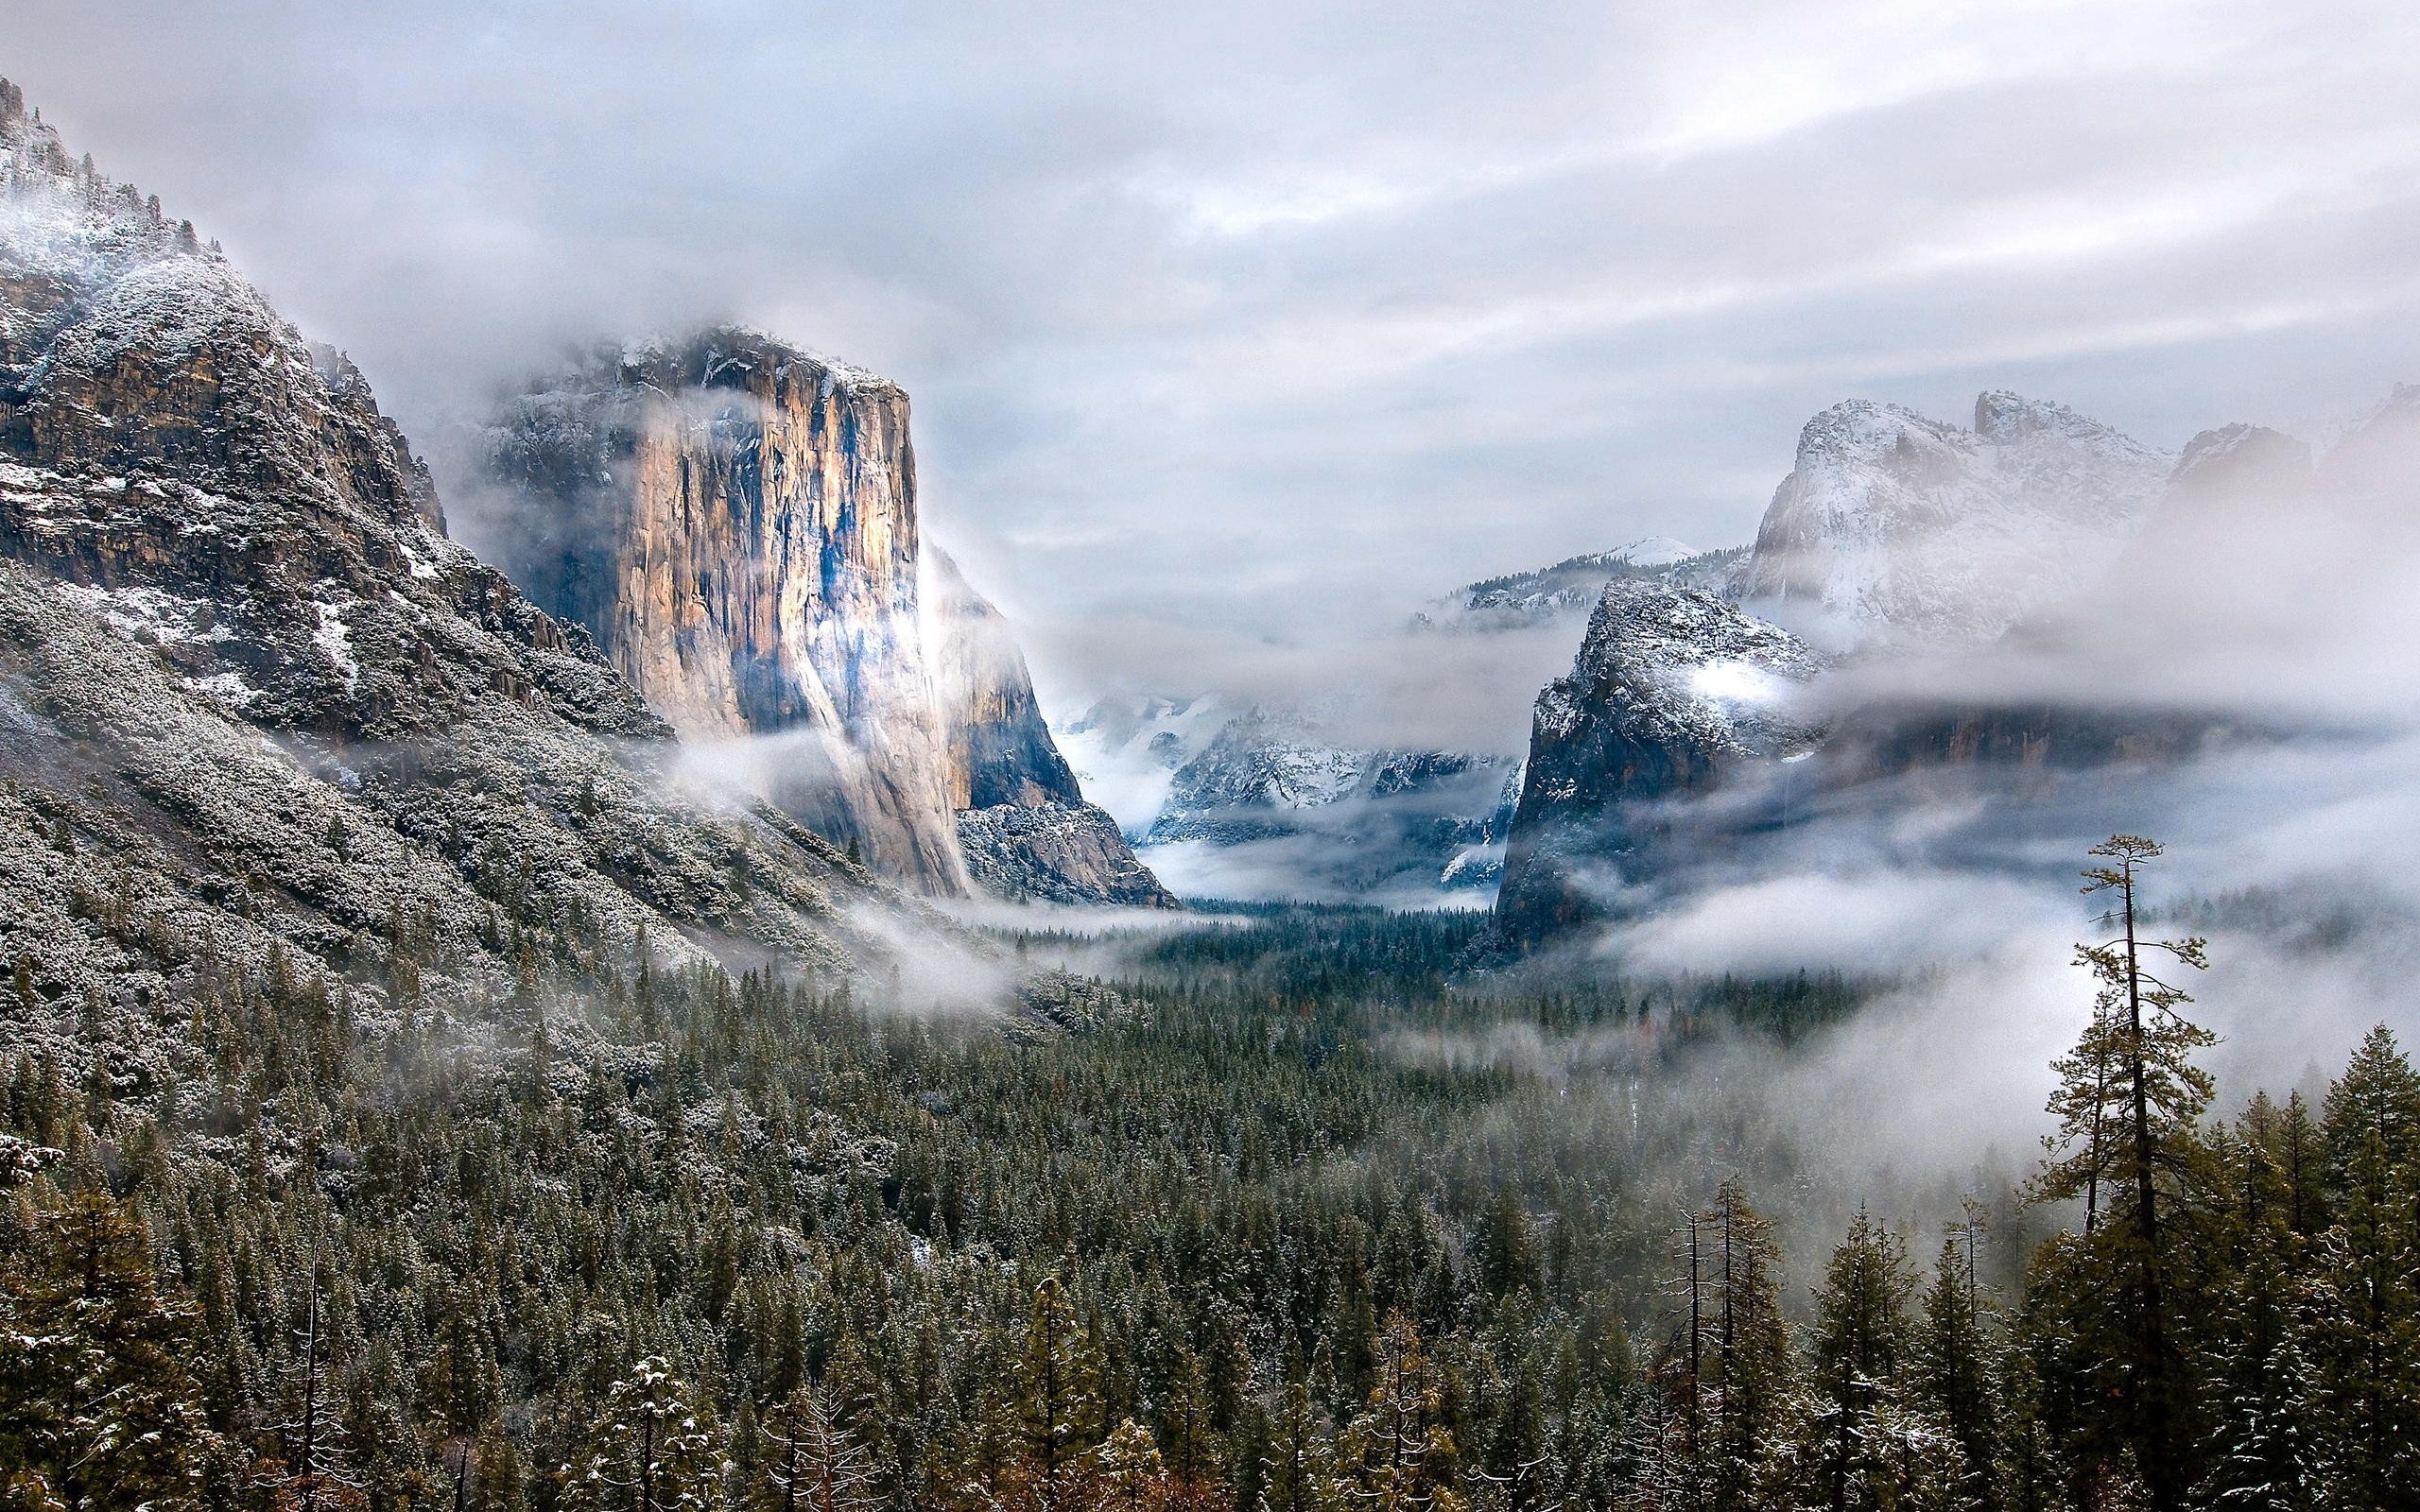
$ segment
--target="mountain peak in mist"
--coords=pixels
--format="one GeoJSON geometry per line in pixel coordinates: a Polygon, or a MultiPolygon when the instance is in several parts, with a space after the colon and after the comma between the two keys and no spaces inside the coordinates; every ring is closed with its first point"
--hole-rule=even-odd
{"type": "Polygon", "coordinates": [[[2173,459],[2059,404],[1993,390],[1978,397],[1972,430],[1893,404],[1847,400],[1814,416],[1802,431],[1793,470],[1776,490],[1737,583],[1741,597],[1837,650],[1904,642],[1974,642],[1991,638],[2110,561],[2162,489],[2173,459]]]}

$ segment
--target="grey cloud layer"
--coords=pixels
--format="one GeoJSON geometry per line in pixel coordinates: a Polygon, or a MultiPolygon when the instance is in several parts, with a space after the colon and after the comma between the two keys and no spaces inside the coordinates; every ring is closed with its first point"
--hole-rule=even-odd
{"type": "Polygon", "coordinates": [[[352,351],[415,430],[428,431],[565,340],[724,316],[757,322],[897,377],[915,393],[930,515],[1032,637],[1047,686],[1183,681],[1210,647],[1262,642],[1327,644],[1455,582],[1660,530],[1712,544],[1745,538],[1806,414],[1853,392],[1951,415],[1986,384],[2050,394],[2164,446],[2228,418],[2310,431],[2420,369],[2420,67],[2410,8],[2362,2],[1978,6],[1731,4],[1640,17],[1559,5],[807,7],[743,4],[203,8],[0,0],[0,67],[105,163],[221,236],[289,315],[352,351]]]}

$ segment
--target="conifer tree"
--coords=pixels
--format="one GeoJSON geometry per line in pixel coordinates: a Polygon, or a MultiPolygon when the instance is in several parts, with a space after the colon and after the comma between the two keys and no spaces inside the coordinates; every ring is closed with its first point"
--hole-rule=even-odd
{"type": "Polygon", "coordinates": [[[2420,1498],[2420,1194],[2411,1156],[2420,1137],[2414,1073],[2383,1025],[2366,1039],[2327,1097],[2326,1133],[2337,1217],[2315,1248],[2316,1325],[2313,1338],[2327,1452],[2346,1498],[2386,1506],[2420,1498]]]}
{"type": "Polygon", "coordinates": [[[1406,1314],[1396,1312],[1384,1323],[1376,1348],[1373,1384],[1365,1407],[1347,1423],[1338,1441],[1340,1479],[1346,1504],[1372,1512],[1423,1512],[1429,1508],[1456,1508],[1460,1503],[1449,1488],[1456,1445],[1441,1420],[1443,1394],[1415,1327],[1406,1314]]]}
{"type": "Polygon", "coordinates": [[[2138,872],[2163,853],[2161,846],[2139,837],[2116,834],[2090,852],[2107,863],[2086,868],[2084,893],[2116,895],[2107,919],[2118,933],[2102,941],[2079,946],[2076,958],[2099,982],[2091,1022],[2075,1053],[2055,1065],[2062,1081],[2049,1108],[2062,1121],[2033,1188],[2038,1198],[2105,1201],[2105,1211],[2085,1235],[2085,1250],[2059,1275],[2088,1292],[2101,1311],[2101,1347],[2111,1351],[2119,1412],[2115,1433],[2139,1468],[2152,1512],[2182,1512],[2193,1479],[2189,1454],[2192,1394],[2179,1320],[2179,1210],[2195,1181],[2201,1151],[2197,1124],[2212,1094],[2211,1078],[2191,1058],[2216,1038],[2181,1016],[2190,996],[2152,973],[2143,958],[2156,953],[2195,970],[2206,965],[2203,939],[2149,940],[2138,931],[2138,872]]]}
{"type": "Polygon", "coordinates": [[[665,1358],[644,1357],[606,1392],[579,1459],[562,1466],[561,1505],[567,1512],[719,1512],[723,1462],[713,1428],[665,1358]]]}
{"type": "Polygon", "coordinates": [[[1898,1505],[1910,1452],[1898,1439],[1910,1341],[1907,1307],[1917,1286],[1898,1238],[1861,1209],[1830,1261],[1816,1296],[1806,1375],[1810,1483],[1813,1503],[1837,1512],[1898,1505]]]}
{"type": "Polygon", "coordinates": [[[349,1433],[336,1408],[331,1388],[332,1328],[323,1302],[321,1271],[316,1256],[308,1263],[305,1314],[295,1338],[296,1356],[286,1370],[290,1415],[275,1426],[285,1451],[285,1457],[267,1479],[274,1505],[294,1512],[324,1512],[359,1503],[362,1482],[354,1469],[344,1441],[349,1433]]]}
{"type": "Polygon", "coordinates": [[[1092,1467],[1092,1454],[1101,1436],[1101,1375],[1098,1352],[1060,1277],[1045,1275],[1033,1293],[1017,1366],[1018,1386],[1014,1406],[1021,1432],[1028,1497],[1035,1512],[1062,1512],[1080,1504],[1092,1467]]]}
{"type": "Polygon", "coordinates": [[[1913,1346],[1916,1390],[1956,1451],[1952,1482],[1961,1503],[1974,1509],[1998,1506],[2007,1411],[2004,1388],[2005,1355],[1998,1337],[1998,1324],[1984,1300],[1978,1274],[1983,1224],[1971,1207],[1967,1220],[1954,1228],[1939,1251],[1932,1282],[1922,1300],[1920,1331],[1913,1346]]]}
{"type": "Polygon", "coordinates": [[[21,1266],[0,1271],[0,1483],[21,1506],[76,1512],[141,1505],[162,1512],[206,1506],[227,1448],[209,1426],[182,1360],[190,1332],[190,1309],[163,1296],[154,1270],[150,1236],[142,1219],[97,1189],[77,1188],[61,1193],[39,1181],[20,1196],[23,1229],[35,1243],[21,1266]]]}
{"type": "Polygon", "coordinates": [[[760,1457],[764,1484],[754,1503],[771,1512],[858,1512],[880,1502],[872,1453],[847,1428],[838,1422],[828,1398],[821,1388],[811,1383],[802,1387],[766,1415],[758,1430],[764,1441],[760,1457]]]}
{"type": "Polygon", "coordinates": [[[2310,1512],[2323,1504],[2324,1448],[2319,1430],[2320,1383],[2305,1347],[2309,1300],[2292,1273],[2292,1233],[2281,1210],[2251,1225],[2240,1260],[2217,1302],[2217,1314],[2206,1331],[2208,1417],[2204,1471],[2195,1498],[2202,1505],[2226,1512],[2310,1512]]]}
{"type": "Polygon", "coordinates": [[[1122,1420],[1098,1450],[1094,1504],[1100,1512],[1167,1512],[1173,1487],[1151,1433],[1130,1418],[1122,1420]]]}

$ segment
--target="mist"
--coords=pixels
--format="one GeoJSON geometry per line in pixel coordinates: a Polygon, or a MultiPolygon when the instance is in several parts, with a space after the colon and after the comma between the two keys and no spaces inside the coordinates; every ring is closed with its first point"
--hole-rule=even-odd
{"type": "Polygon", "coordinates": [[[1182,690],[1228,646],[1350,644],[1417,596],[1657,531],[1709,544],[1745,540],[1804,417],[1851,393],[1946,411],[1984,381],[2053,395],[2166,448],[2222,414],[2307,433],[2420,368],[2420,291],[2398,255],[2420,218],[2410,9],[2369,0],[2263,5],[1732,7],[1689,18],[1542,5],[1248,7],[1213,15],[1067,3],[944,18],[893,7],[414,6],[408,15],[258,1],[211,8],[6,0],[6,68],[77,142],[216,237],[307,333],[350,351],[414,437],[431,435],[572,346],[735,318],[885,372],[914,393],[930,524],[1021,627],[1053,705],[1118,685],[1182,690]]]}

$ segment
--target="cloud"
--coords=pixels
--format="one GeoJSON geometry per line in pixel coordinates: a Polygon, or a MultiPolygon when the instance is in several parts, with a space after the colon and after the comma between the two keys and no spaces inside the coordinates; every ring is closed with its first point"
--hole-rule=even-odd
{"type": "Polygon", "coordinates": [[[2378,1],[1930,7],[1870,0],[1812,9],[1769,0],[1667,13],[1518,1],[1479,13],[1447,0],[1178,9],[1057,1],[999,11],[749,4],[361,8],[8,3],[9,68],[81,147],[223,238],[289,316],[352,352],[413,430],[426,432],[571,340],[730,316],[889,372],[916,394],[927,510],[976,576],[1036,628],[1053,683],[1167,685],[1236,636],[1314,646],[1354,639],[1450,584],[1659,531],[1713,542],[1745,538],[1805,416],[1851,392],[1949,412],[1986,382],[2051,394],[2166,446],[2229,417],[2307,430],[2420,364],[2420,285],[2396,253],[2420,229],[2414,18],[2378,1]]]}
{"type": "Polygon", "coordinates": [[[2013,878],[1916,869],[1847,876],[1803,872],[1761,879],[1695,896],[1674,910],[1621,926],[1602,946],[1633,968],[1668,973],[1772,975],[1806,970],[1862,974],[1898,972],[1993,956],[2019,941],[2036,946],[2060,917],[2047,908],[2041,891],[2013,878]]]}

